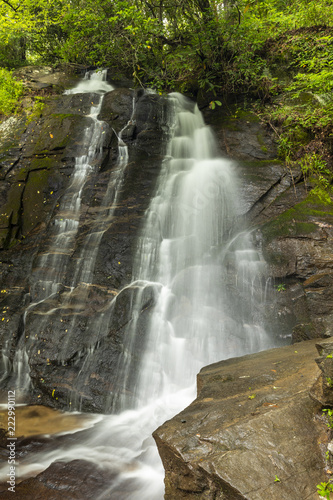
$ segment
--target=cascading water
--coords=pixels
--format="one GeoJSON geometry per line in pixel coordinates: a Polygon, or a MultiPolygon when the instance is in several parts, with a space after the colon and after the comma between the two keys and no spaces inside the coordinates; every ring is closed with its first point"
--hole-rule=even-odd
{"type": "Polygon", "coordinates": [[[128,329],[124,345],[124,355],[117,369],[119,391],[114,395],[113,408],[120,409],[144,406],[160,397],[190,386],[202,366],[228,357],[262,350],[273,346],[273,342],[264,330],[260,314],[261,294],[265,263],[251,246],[249,235],[244,232],[233,238],[237,213],[237,189],[234,168],[232,161],[216,157],[214,140],[209,128],[205,127],[201,113],[179,94],[169,96],[176,118],[173,137],[170,141],[168,155],[163,164],[156,195],[151,202],[139,242],[133,276],[138,290],[134,303],[132,321],[128,329]],[[158,297],[146,335],[144,352],[138,368],[132,366],[132,357],[136,355],[135,342],[137,317],[143,306],[144,289],[153,286],[158,292],[158,297]]]}
{"type": "MultiPolygon", "coordinates": [[[[163,498],[163,470],[151,434],[159,425],[185,407],[195,396],[195,377],[201,367],[215,361],[273,347],[275,342],[266,333],[263,324],[263,311],[267,294],[264,260],[252,247],[249,233],[236,229],[239,200],[233,162],[218,157],[213,137],[196,106],[178,94],[171,94],[170,99],[170,125],[172,132],[168,153],[163,163],[156,193],[146,213],[141,235],[138,242],[133,274],[133,282],[127,287],[133,290],[131,318],[123,339],[123,355],[115,369],[117,376],[110,406],[116,414],[103,417],[93,431],[86,432],[79,443],[52,452],[36,454],[32,463],[21,464],[22,474],[31,472],[42,462],[44,468],[56,460],[68,461],[82,457],[112,471],[112,483],[98,499],[159,500],[163,498]],[[153,296],[155,304],[151,310],[149,324],[139,344],[137,327],[140,315],[147,300],[147,295],[153,296]]],[[[92,370],[93,358],[87,352],[87,361],[80,371],[92,370]]],[[[85,279],[89,282],[92,277],[79,270],[74,282],[85,279]]],[[[121,291],[109,306],[110,314],[120,296],[121,291]]],[[[86,259],[82,250],[81,263],[86,259]]]]}
{"type": "MultiPolygon", "coordinates": [[[[28,313],[55,296],[64,282],[69,261],[74,249],[76,236],[78,232],[83,189],[88,177],[99,163],[102,154],[103,140],[106,124],[97,118],[100,113],[105,92],[115,89],[106,82],[106,70],[94,72],[87,72],[82,82],[73,89],[66,91],[66,94],[83,93],[88,93],[94,96],[89,116],[91,123],[84,131],[83,143],[85,147],[83,154],[75,158],[75,165],[69,186],[60,201],[57,213],[52,222],[48,247],[44,252],[39,254],[31,278],[31,290],[26,300],[31,302],[27,307],[22,318],[21,337],[13,362],[9,363],[9,354],[4,349],[2,355],[3,359],[4,371],[3,379],[12,378],[11,384],[23,393],[29,389],[30,381],[27,349],[30,347],[25,335],[25,324],[28,313]]],[[[48,318],[44,317],[39,326],[41,332],[48,318]]]]}

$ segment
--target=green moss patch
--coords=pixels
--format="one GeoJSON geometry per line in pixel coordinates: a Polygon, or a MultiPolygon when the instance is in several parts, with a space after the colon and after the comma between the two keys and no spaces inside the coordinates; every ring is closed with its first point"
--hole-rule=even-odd
{"type": "Polygon", "coordinates": [[[49,170],[57,166],[57,163],[55,159],[51,157],[35,157],[31,162],[29,167],[29,171],[38,170],[49,170]]]}
{"type": "Polygon", "coordinates": [[[311,192],[306,199],[280,215],[274,220],[266,224],[262,228],[262,232],[267,243],[275,238],[303,236],[316,232],[318,228],[317,222],[333,224],[333,204],[331,200],[320,196],[320,193],[311,192]]]}

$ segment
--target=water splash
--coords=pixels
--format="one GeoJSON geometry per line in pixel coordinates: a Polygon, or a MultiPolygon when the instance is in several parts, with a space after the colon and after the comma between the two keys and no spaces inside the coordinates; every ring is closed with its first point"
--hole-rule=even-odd
{"type": "Polygon", "coordinates": [[[86,72],[82,81],[79,82],[73,89],[65,90],[64,94],[92,93],[99,94],[103,94],[110,91],[115,89],[107,81],[107,69],[100,69],[96,70],[91,70],[86,72]]]}

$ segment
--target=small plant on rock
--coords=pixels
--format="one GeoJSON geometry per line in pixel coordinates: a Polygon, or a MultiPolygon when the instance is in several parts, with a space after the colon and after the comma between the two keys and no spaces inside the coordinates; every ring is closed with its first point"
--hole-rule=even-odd
{"type": "Polygon", "coordinates": [[[329,500],[330,500],[330,493],[333,492],[333,485],[329,482],[323,482],[318,485],[317,484],[317,489],[318,495],[329,500]]]}
{"type": "Polygon", "coordinates": [[[333,429],[333,409],[326,409],[328,408],[322,410],[322,411],[327,413],[327,426],[332,429],[333,429]]]}
{"type": "Polygon", "coordinates": [[[279,292],[285,291],[286,289],[286,288],[285,284],[281,283],[283,284],[276,285],[276,290],[279,292]]]}

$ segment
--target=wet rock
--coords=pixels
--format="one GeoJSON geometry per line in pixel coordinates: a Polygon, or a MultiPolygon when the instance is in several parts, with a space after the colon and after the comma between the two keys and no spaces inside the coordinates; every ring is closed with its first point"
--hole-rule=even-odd
{"type": "MultiPolygon", "coordinates": [[[[27,479],[18,484],[15,489],[15,497],[20,498],[43,500],[49,499],[56,500],[65,498],[69,500],[81,500],[84,498],[94,498],[106,490],[108,485],[114,480],[117,474],[93,464],[85,460],[75,460],[68,463],[56,462],[34,478],[27,479]],[[77,480],[80,476],[80,481],[77,480]]],[[[13,493],[8,491],[0,492],[0,498],[7,499],[12,498],[13,493]]]]}
{"type": "MultiPolygon", "coordinates": [[[[116,302],[117,314],[111,322],[110,313],[115,295],[131,281],[136,242],[142,219],[154,189],[164,151],[163,138],[167,138],[166,100],[162,97],[124,89],[118,89],[105,95],[101,116],[106,121],[101,165],[89,174],[82,193],[82,206],[79,230],[63,282],[57,294],[30,309],[23,322],[22,318],[28,304],[38,299],[39,256],[48,250],[52,234],[52,226],[61,198],[69,184],[76,156],[82,154],[85,127],[92,122],[88,115],[96,95],[79,94],[52,96],[36,121],[29,124],[22,135],[8,134],[17,141],[4,157],[0,190],[2,213],[0,229],[3,248],[2,273],[4,280],[3,305],[5,309],[12,300],[10,322],[1,322],[0,327],[6,363],[16,363],[15,356],[19,344],[28,348],[30,374],[33,384],[31,395],[31,402],[44,402],[50,406],[83,408],[87,411],[105,411],[109,408],[110,396],[116,388],[115,372],[122,350],[126,326],[131,319],[128,315],[131,297],[123,293],[116,302]],[[96,259],[93,284],[78,283],[73,287],[76,265],[87,237],[107,214],[109,207],[101,208],[107,187],[118,175],[118,141],[113,129],[118,133],[128,123],[123,139],[128,143],[130,160],[126,168],[113,215],[104,227],[96,259]],[[88,376],[80,377],[82,365],[90,365],[88,376]]],[[[139,330],[137,360],[133,362],[135,377],[154,294],[147,291],[146,307],[139,320],[139,330]]],[[[5,383],[11,384],[10,376],[5,383]]]]}
{"type": "Polygon", "coordinates": [[[166,471],[165,484],[166,490],[165,499],[220,498],[258,500],[269,498],[280,500],[298,500],[302,498],[316,498],[316,484],[327,480],[324,470],[325,464],[321,447],[329,441],[329,432],[321,418],[313,418],[322,406],[312,400],[309,393],[320,372],[315,362],[316,352],[314,340],[296,346],[290,346],[220,362],[202,369],[198,376],[198,397],[190,406],[156,430],[154,436],[166,471]]]}
{"type": "Polygon", "coordinates": [[[311,396],[317,401],[325,407],[333,407],[333,339],[327,339],[327,340],[318,342],[316,345],[319,355],[316,359],[316,362],[321,371],[321,372],[311,391],[311,396]]]}
{"type": "Polygon", "coordinates": [[[110,124],[119,133],[122,128],[127,124],[131,117],[133,112],[134,96],[134,92],[129,89],[125,89],[116,89],[113,91],[106,94],[104,100],[103,107],[99,116],[99,119],[105,121],[110,124]]]}

